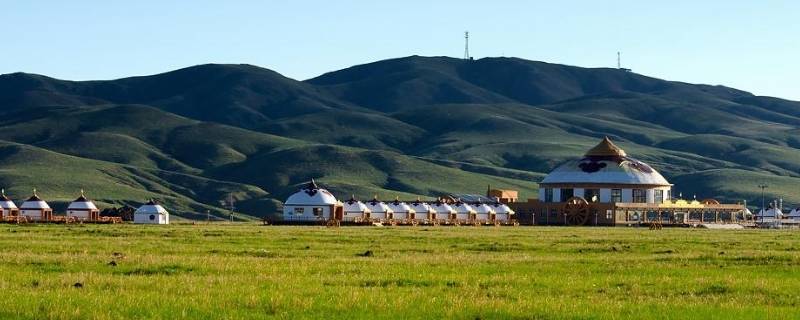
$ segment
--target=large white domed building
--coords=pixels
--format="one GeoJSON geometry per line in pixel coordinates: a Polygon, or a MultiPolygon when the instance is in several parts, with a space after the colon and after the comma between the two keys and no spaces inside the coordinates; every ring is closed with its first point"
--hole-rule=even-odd
{"type": "Polygon", "coordinates": [[[588,151],[582,158],[566,162],[548,174],[540,184],[539,199],[543,202],[567,202],[570,198],[579,197],[591,202],[661,203],[671,198],[671,184],[657,171],[647,164],[628,156],[625,151],[616,146],[607,136],[596,146],[588,151]]]}
{"type": "Polygon", "coordinates": [[[283,213],[283,221],[309,222],[320,221],[327,221],[333,219],[342,220],[344,215],[342,203],[337,200],[336,197],[327,190],[319,187],[313,179],[297,192],[288,197],[284,204],[283,213]]]}
{"type": "Polygon", "coordinates": [[[558,166],[539,183],[538,199],[531,200],[525,203],[508,203],[518,212],[520,222],[548,225],[629,225],[642,223],[683,225],[709,223],[734,222],[745,210],[742,204],[721,204],[713,199],[688,201],[672,198],[672,186],[656,169],[644,162],[631,157],[607,137],[582,156],[558,166]]]}

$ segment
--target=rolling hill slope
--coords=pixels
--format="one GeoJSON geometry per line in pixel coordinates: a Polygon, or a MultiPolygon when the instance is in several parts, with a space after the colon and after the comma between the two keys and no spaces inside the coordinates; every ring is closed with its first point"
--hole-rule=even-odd
{"type": "Polygon", "coordinates": [[[581,154],[603,136],[611,136],[631,154],[651,163],[676,184],[676,192],[733,201],[758,199],[757,183],[774,184],[770,192],[791,202],[800,202],[800,195],[791,186],[800,180],[800,103],[771,97],[761,97],[736,89],[663,80],[614,69],[573,67],[511,58],[489,58],[471,61],[450,58],[416,56],[375,62],[332,72],[306,81],[296,81],[270,70],[248,65],[202,65],[151,76],[102,81],[69,81],[22,73],[0,75],[0,138],[2,145],[0,183],[21,199],[34,186],[57,201],[66,201],[82,187],[105,204],[131,204],[149,197],[162,198],[183,215],[210,210],[222,216],[219,200],[233,193],[242,212],[255,217],[276,213],[281,200],[309,178],[317,178],[339,196],[432,197],[444,193],[481,193],[487,184],[521,190],[521,197],[535,197],[536,181],[562,161],[581,154]]]}

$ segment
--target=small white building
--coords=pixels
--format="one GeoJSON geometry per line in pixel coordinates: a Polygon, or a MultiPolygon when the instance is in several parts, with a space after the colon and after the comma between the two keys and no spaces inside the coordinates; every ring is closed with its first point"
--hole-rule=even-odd
{"type": "Polygon", "coordinates": [[[401,221],[405,221],[411,219],[415,212],[407,203],[403,202],[396,198],[396,199],[388,204],[389,208],[394,212],[393,220],[401,221]]]}
{"type": "Polygon", "coordinates": [[[48,221],[52,220],[52,210],[47,203],[40,198],[39,197],[35,189],[33,191],[33,195],[23,203],[20,207],[20,214],[25,217],[30,221],[48,221]]]}
{"type": "Polygon", "coordinates": [[[75,219],[81,221],[85,220],[94,221],[99,220],[99,211],[95,204],[90,200],[86,198],[83,190],[82,189],[80,195],[77,199],[70,203],[67,209],[67,216],[75,219]]]}
{"type": "Polygon", "coordinates": [[[288,198],[284,204],[283,211],[283,221],[290,221],[307,222],[314,221],[326,221],[335,218],[339,220],[343,220],[343,205],[328,190],[318,187],[313,178],[309,183],[288,198]]]}
{"type": "Polygon", "coordinates": [[[486,223],[490,221],[494,220],[495,212],[491,206],[485,203],[479,202],[473,206],[475,213],[475,219],[477,222],[486,223]]]}
{"type": "Polygon", "coordinates": [[[152,199],[137,209],[134,213],[134,223],[139,224],[169,224],[169,214],[167,210],[162,206],[155,201],[152,199]]]}
{"type": "Polygon", "coordinates": [[[4,189],[1,190],[2,195],[0,195],[0,209],[2,209],[0,212],[0,217],[16,216],[19,215],[19,209],[10,198],[6,196],[4,189]]]}
{"type": "Polygon", "coordinates": [[[363,202],[356,200],[354,196],[351,196],[351,199],[343,203],[344,211],[344,217],[343,221],[369,221],[370,217],[371,211],[363,202]]]}
{"type": "Polygon", "coordinates": [[[475,209],[470,205],[459,200],[451,207],[456,211],[456,219],[460,222],[466,222],[471,221],[474,217],[476,213],[475,209]]]}
{"type": "Polygon", "coordinates": [[[431,221],[435,220],[435,215],[436,211],[428,204],[422,201],[421,202],[419,198],[410,204],[411,207],[415,212],[413,219],[419,222],[426,221],[431,221]]]}
{"type": "Polygon", "coordinates": [[[371,213],[370,218],[371,216],[372,221],[383,222],[394,218],[394,211],[382,201],[378,200],[377,196],[364,204],[370,209],[371,213]]]}
{"type": "Polygon", "coordinates": [[[454,209],[448,204],[444,202],[437,198],[437,201],[431,204],[431,208],[435,211],[434,215],[432,219],[439,222],[446,222],[451,221],[456,219],[456,210],[454,209]]]}
{"type": "Polygon", "coordinates": [[[509,223],[512,219],[515,213],[508,205],[498,202],[492,205],[495,214],[495,221],[502,223],[509,223]]]}

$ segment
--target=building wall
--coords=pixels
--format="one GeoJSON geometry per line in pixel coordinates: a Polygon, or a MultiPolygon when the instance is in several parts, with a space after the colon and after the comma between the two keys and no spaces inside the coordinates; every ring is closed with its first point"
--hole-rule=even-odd
{"type": "Polygon", "coordinates": [[[134,215],[134,224],[169,224],[169,214],[153,214],[139,213],[134,215]],[[154,217],[151,220],[151,215],[154,217]]]}
{"type": "MultiPolygon", "coordinates": [[[[660,203],[669,200],[669,193],[670,187],[659,187],[655,188],[635,188],[638,189],[645,189],[646,203],[660,203]],[[662,199],[656,199],[655,197],[655,190],[662,190],[662,199]]],[[[612,198],[611,192],[612,188],[599,188],[600,193],[599,202],[604,203],[611,202],[612,198]]],[[[633,188],[617,188],[622,190],[622,202],[628,203],[633,202],[633,188]]],[[[562,190],[561,188],[552,188],[553,192],[553,202],[560,202],[562,190]]],[[[574,196],[585,198],[586,190],[585,188],[573,188],[574,196]]],[[[545,202],[545,187],[539,189],[539,201],[545,202]]],[[[590,198],[585,200],[590,201],[590,198]]]]}
{"type": "Polygon", "coordinates": [[[284,208],[283,221],[310,221],[327,220],[331,218],[332,212],[332,205],[285,205],[284,208]],[[319,216],[314,214],[315,209],[320,212],[319,216]]]}
{"type": "Polygon", "coordinates": [[[77,219],[82,220],[86,220],[91,218],[91,211],[83,210],[68,210],[67,212],[67,216],[76,218],[77,219]]]}

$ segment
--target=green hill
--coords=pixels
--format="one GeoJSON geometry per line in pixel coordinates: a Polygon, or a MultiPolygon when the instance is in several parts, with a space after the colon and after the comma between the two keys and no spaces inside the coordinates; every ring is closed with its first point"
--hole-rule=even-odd
{"type": "Polygon", "coordinates": [[[191,217],[193,213],[225,215],[219,201],[233,194],[240,212],[255,217],[276,213],[283,199],[309,178],[316,178],[340,197],[432,197],[445,193],[482,193],[488,185],[521,190],[521,198],[535,197],[536,182],[561,161],[580,155],[604,135],[612,136],[629,153],[656,166],[682,193],[735,201],[760,199],[759,182],[771,184],[770,193],[793,203],[800,202],[800,195],[791,187],[800,177],[800,102],[757,96],[732,88],[668,81],[610,68],[583,68],[510,58],[489,58],[471,61],[450,58],[413,56],[370,63],[324,74],[306,81],[296,81],[267,69],[249,65],[201,65],[156,75],[104,81],[69,81],[22,73],[0,75],[0,136],[2,140],[0,182],[18,200],[36,186],[47,199],[61,203],[72,199],[82,187],[104,205],[136,204],[150,197],[160,198],[182,216],[191,217]]]}

